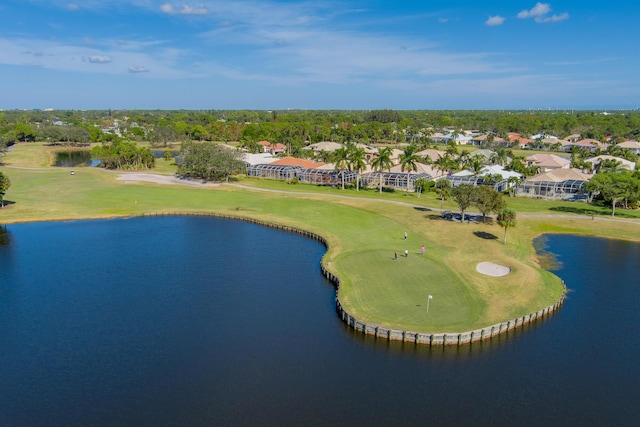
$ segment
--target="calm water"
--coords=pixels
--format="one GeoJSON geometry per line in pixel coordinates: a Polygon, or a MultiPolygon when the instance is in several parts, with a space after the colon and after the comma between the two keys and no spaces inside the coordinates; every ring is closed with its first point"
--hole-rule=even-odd
{"type": "Polygon", "coordinates": [[[54,166],[63,167],[93,166],[98,166],[101,162],[98,160],[92,160],[92,158],[90,150],[75,150],[73,151],[61,151],[55,153],[55,161],[54,166]]]}
{"type": "Polygon", "coordinates": [[[241,222],[201,217],[166,217],[10,225],[0,240],[0,425],[111,425],[423,425],[431,423],[446,425],[637,425],[640,415],[640,299],[639,270],[640,244],[554,235],[546,239],[547,249],[558,254],[559,274],[572,290],[563,308],[553,317],[507,337],[459,348],[432,348],[381,341],[352,332],[336,316],[333,305],[334,289],[320,276],[319,263],[324,247],[299,236],[241,222]]]}

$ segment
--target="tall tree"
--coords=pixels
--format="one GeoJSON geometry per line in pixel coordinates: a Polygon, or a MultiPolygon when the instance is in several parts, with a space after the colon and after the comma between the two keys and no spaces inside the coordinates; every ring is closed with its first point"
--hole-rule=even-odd
{"type": "Polygon", "coordinates": [[[509,155],[509,151],[505,148],[498,148],[495,152],[491,157],[490,160],[492,164],[494,164],[502,166],[506,166],[509,162],[510,160],[509,155]]]}
{"type": "Polygon", "coordinates": [[[335,170],[340,171],[342,184],[342,190],[346,189],[345,188],[345,172],[349,166],[349,160],[350,154],[348,146],[342,146],[333,152],[333,161],[335,165],[335,170]]]}
{"type": "Polygon", "coordinates": [[[517,192],[520,185],[524,182],[524,178],[515,176],[510,176],[507,180],[509,192],[509,197],[514,197],[517,192]]]}
{"type": "Polygon", "coordinates": [[[414,145],[409,145],[402,151],[404,152],[400,154],[399,159],[402,172],[407,171],[406,194],[408,194],[410,173],[417,171],[417,165],[420,160],[420,156],[416,154],[418,148],[414,145]]]}
{"type": "Polygon", "coordinates": [[[440,209],[443,210],[443,201],[450,196],[452,187],[451,182],[447,179],[439,179],[435,184],[434,188],[441,201],[440,209]]]}
{"type": "Polygon", "coordinates": [[[611,203],[612,207],[612,216],[615,216],[616,205],[622,201],[630,199],[636,201],[640,198],[640,180],[632,173],[628,171],[620,172],[606,172],[597,174],[589,181],[585,184],[585,188],[593,194],[600,195],[606,203],[611,203]]]}
{"type": "Polygon", "coordinates": [[[506,204],[501,193],[500,193],[488,185],[481,185],[475,189],[474,204],[482,214],[483,223],[486,219],[486,215],[492,213],[497,213],[507,206],[506,204]]]}
{"type": "Polygon", "coordinates": [[[462,184],[452,188],[451,192],[452,196],[458,205],[461,211],[461,221],[464,221],[465,217],[465,211],[474,203],[475,191],[475,187],[470,184],[462,184]]]}
{"type": "Polygon", "coordinates": [[[11,184],[11,182],[9,178],[1,172],[0,173],[0,208],[4,208],[4,197],[6,193],[6,191],[10,188],[11,184]]]}
{"type": "Polygon", "coordinates": [[[195,177],[206,180],[221,181],[228,181],[231,175],[242,172],[245,163],[241,160],[242,153],[238,151],[224,146],[209,142],[199,143],[187,142],[182,145],[181,152],[182,162],[179,164],[178,173],[184,176],[195,177]]]}
{"type": "Polygon", "coordinates": [[[389,147],[383,147],[378,150],[378,156],[373,159],[371,163],[373,168],[378,170],[380,179],[379,188],[380,193],[382,193],[383,183],[383,170],[389,170],[392,166],[392,162],[391,158],[392,154],[392,149],[389,147]]]}
{"type": "Polygon", "coordinates": [[[504,228],[504,237],[503,241],[505,245],[507,242],[507,229],[511,228],[516,226],[516,213],[514,210],[507,208],[503,208],[498,214],[497,218],[497,222],[500,226],[504,228]]]}
{"type": "Polygon", "coordinates": [[[439,172],[440,171],[442,176],[451,168],[453,163],[454,163],[453,159],[448,154],[444,154],[446,155],[440,156],[433,162],[433,164],[439,172]]]}
{"type": "Polygon", "coordinates": [[[359,187],[360,175],[361,171],[365,169],[366,167],[365,151],[363,147],[358,147],[354,145],[349,148],[349,163],[351,168],[356,174],[356,191],[359,191],[359,187]]]}

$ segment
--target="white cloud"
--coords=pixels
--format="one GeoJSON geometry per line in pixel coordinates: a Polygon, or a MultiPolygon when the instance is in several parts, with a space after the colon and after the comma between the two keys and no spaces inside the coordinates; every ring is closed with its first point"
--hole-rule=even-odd
{"type": "Polygon", "coordinates": [[[80,44],[75,45],[64,43],[60,43],[54,40],[32,39],[9,39],[0,37],[0,65],[25,65],[41,67],[45,69],[89,74],[120,75],[131,73],[147,72],[156,79],[168,79],[192,77],[196,75],[189,61],[185,60],[183,51],[165,47],[162,42],[157,41],[131,42],[128,46],[123,47],[114,42],[104,44],[104,49],[99,50],[80,44]],[[134,64],[130,70],[121,64],[134,64]]]}
{"type": "Polygon", "coordinates": [[[547,3],[537,3],[532,9],[528,10],[524,10],[518,13],[517,17],[522,19],[539,17],[548,14],[551,10],[551,6],[547,3]]]}
{"type": "Polygon", "coordinates": [[[565,12],[564,14],[558,15],[555,14],[549,17],[544,16],[535,18],[535,21],[539,23],[551,23],[563,21],[569,19],[569,14],[565,12]]]}
{"type": "Polygon", "coordinates": [[[210,11],[203,7],[196,7],[189,5],[182,5],[182,7],[178,9],[173,5],[169,3],[165,3],[160,6],[160,10],[161,12],[173,15],[209,15],[210,11]]]}
{"type": "Polygon", "coordinates": [[[553,23],[563,21],[569,19],[569,14],[565,12],[559,15],[554,14],[550,16],[548,15],[552,10],[548,3],[537,3],[532,9],[528,10],[524,10],[518,13],[517,18],[524,19],[533,18],[536,23],[553,23]]]}
{"type": "Polygon", "coordinates": [[[128,68],[128,72],[133,73],[143,73],[151,71],[147,68],[143,66],[131,66],[128,68]]]}
{"type": "Polygon", "coordinates": [[[485,23],[486,26],[498,26],[503,24],[505,20],[505,18],[501,16],[497,15],[495,16],[490,16],[485,23]]]}
{"type": "Polygon", "coordinates": [[[91,39],[88,37],[84,37],[83,39],[83,43],[86,45],[91,46],[95,45],[95,41],[91,39]]]}
{"type": "Polygon", "coordinates": [[[112,60],[109,56],[103,55],[91,55],[85,58],[91,63],[104,64],[112,62],[112,60]]]}
{"type": "Polygon", "coordinates": [[[79,6],[77,4],[73,3],[68,3],[66,7],[67,7],[67,9],[72,11],[80,9],[79,8],[79,6]]]}

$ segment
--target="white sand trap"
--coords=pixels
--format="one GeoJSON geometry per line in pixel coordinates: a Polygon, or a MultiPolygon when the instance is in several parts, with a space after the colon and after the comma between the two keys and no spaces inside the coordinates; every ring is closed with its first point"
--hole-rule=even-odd
{"type": "Polygon", "coordinates": [[[123,173],[125,174],[120,174],[117,180],[127,181],[131,182],[138,181],[150,182],[160,184],[186,185],[189,186],[208,187],[221,185],[218,183],[204,182],[200,180],[196,180],[182,179],[176,176],[159,175],[147,173],[123,173]]]}
{"type": "Polygon", "coordinates": [[[482,262],[477,265],[477,271],[485,275],[497,277],[508,275],[510,273],[511,269],[508,267],[493,263],[489,262],[482,262]]]}

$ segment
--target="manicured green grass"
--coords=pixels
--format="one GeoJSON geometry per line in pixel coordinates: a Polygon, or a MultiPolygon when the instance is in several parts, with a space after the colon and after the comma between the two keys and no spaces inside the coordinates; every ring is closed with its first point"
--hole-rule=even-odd
{"type": "MultiPolygon", "coordinates": [[[[472,330],[525,314],[553,304],[564,292],[559,279],[539,267],[531,243],[533,236],[551,232],[590,234],[640,240],[640,222],[615,222],[581,216],[574,218],[519,217],[518,227],[509,230],[507,246],[501,243],[503,232],[496,224],[461,224],[444,221],[433,208],[441,203],[432,195],[379,194],[374,191],[343,190],[259,180],[240,179],[236,185],[202,188],[116,181],[119,173],[81,167],[72,176],[67,169],[50,167],[35,170],[0,167],[13,183],[5,198],[11,203],[0,211],[0,223],[140,215],[145,213],[206,212],[252,218],[298,227],[320,234],[328,240],[330,247],[322,262],[341,279],[340,298],[343,306],[350,314],[366,322],[399,329],[432,332],[472,330]],[[481,261],[490,261],[509,266],[513,270],[508,276],[496,278],[480,275],[475,267],[481,261]],[[427,250],[425,256],[419,255],[419,247],[424,244],[427,250]],[[426,309],[428,295],[434,295],[427,314],[426,309]],[[394,251],[400,255],[398,260],[392,260],[394,251]],[[406,230],[409,236],[407,240],[402,239],[406,230]],[[410,256],[402,256],[406,248],[410,256]]],[[[5,165],[37,164],[38,151],[27,145],[28,153],[14,150],[5,157],[5,165]]],[[[554,211],[549,208],[536,211],[551,215],[554,211]]]]}

